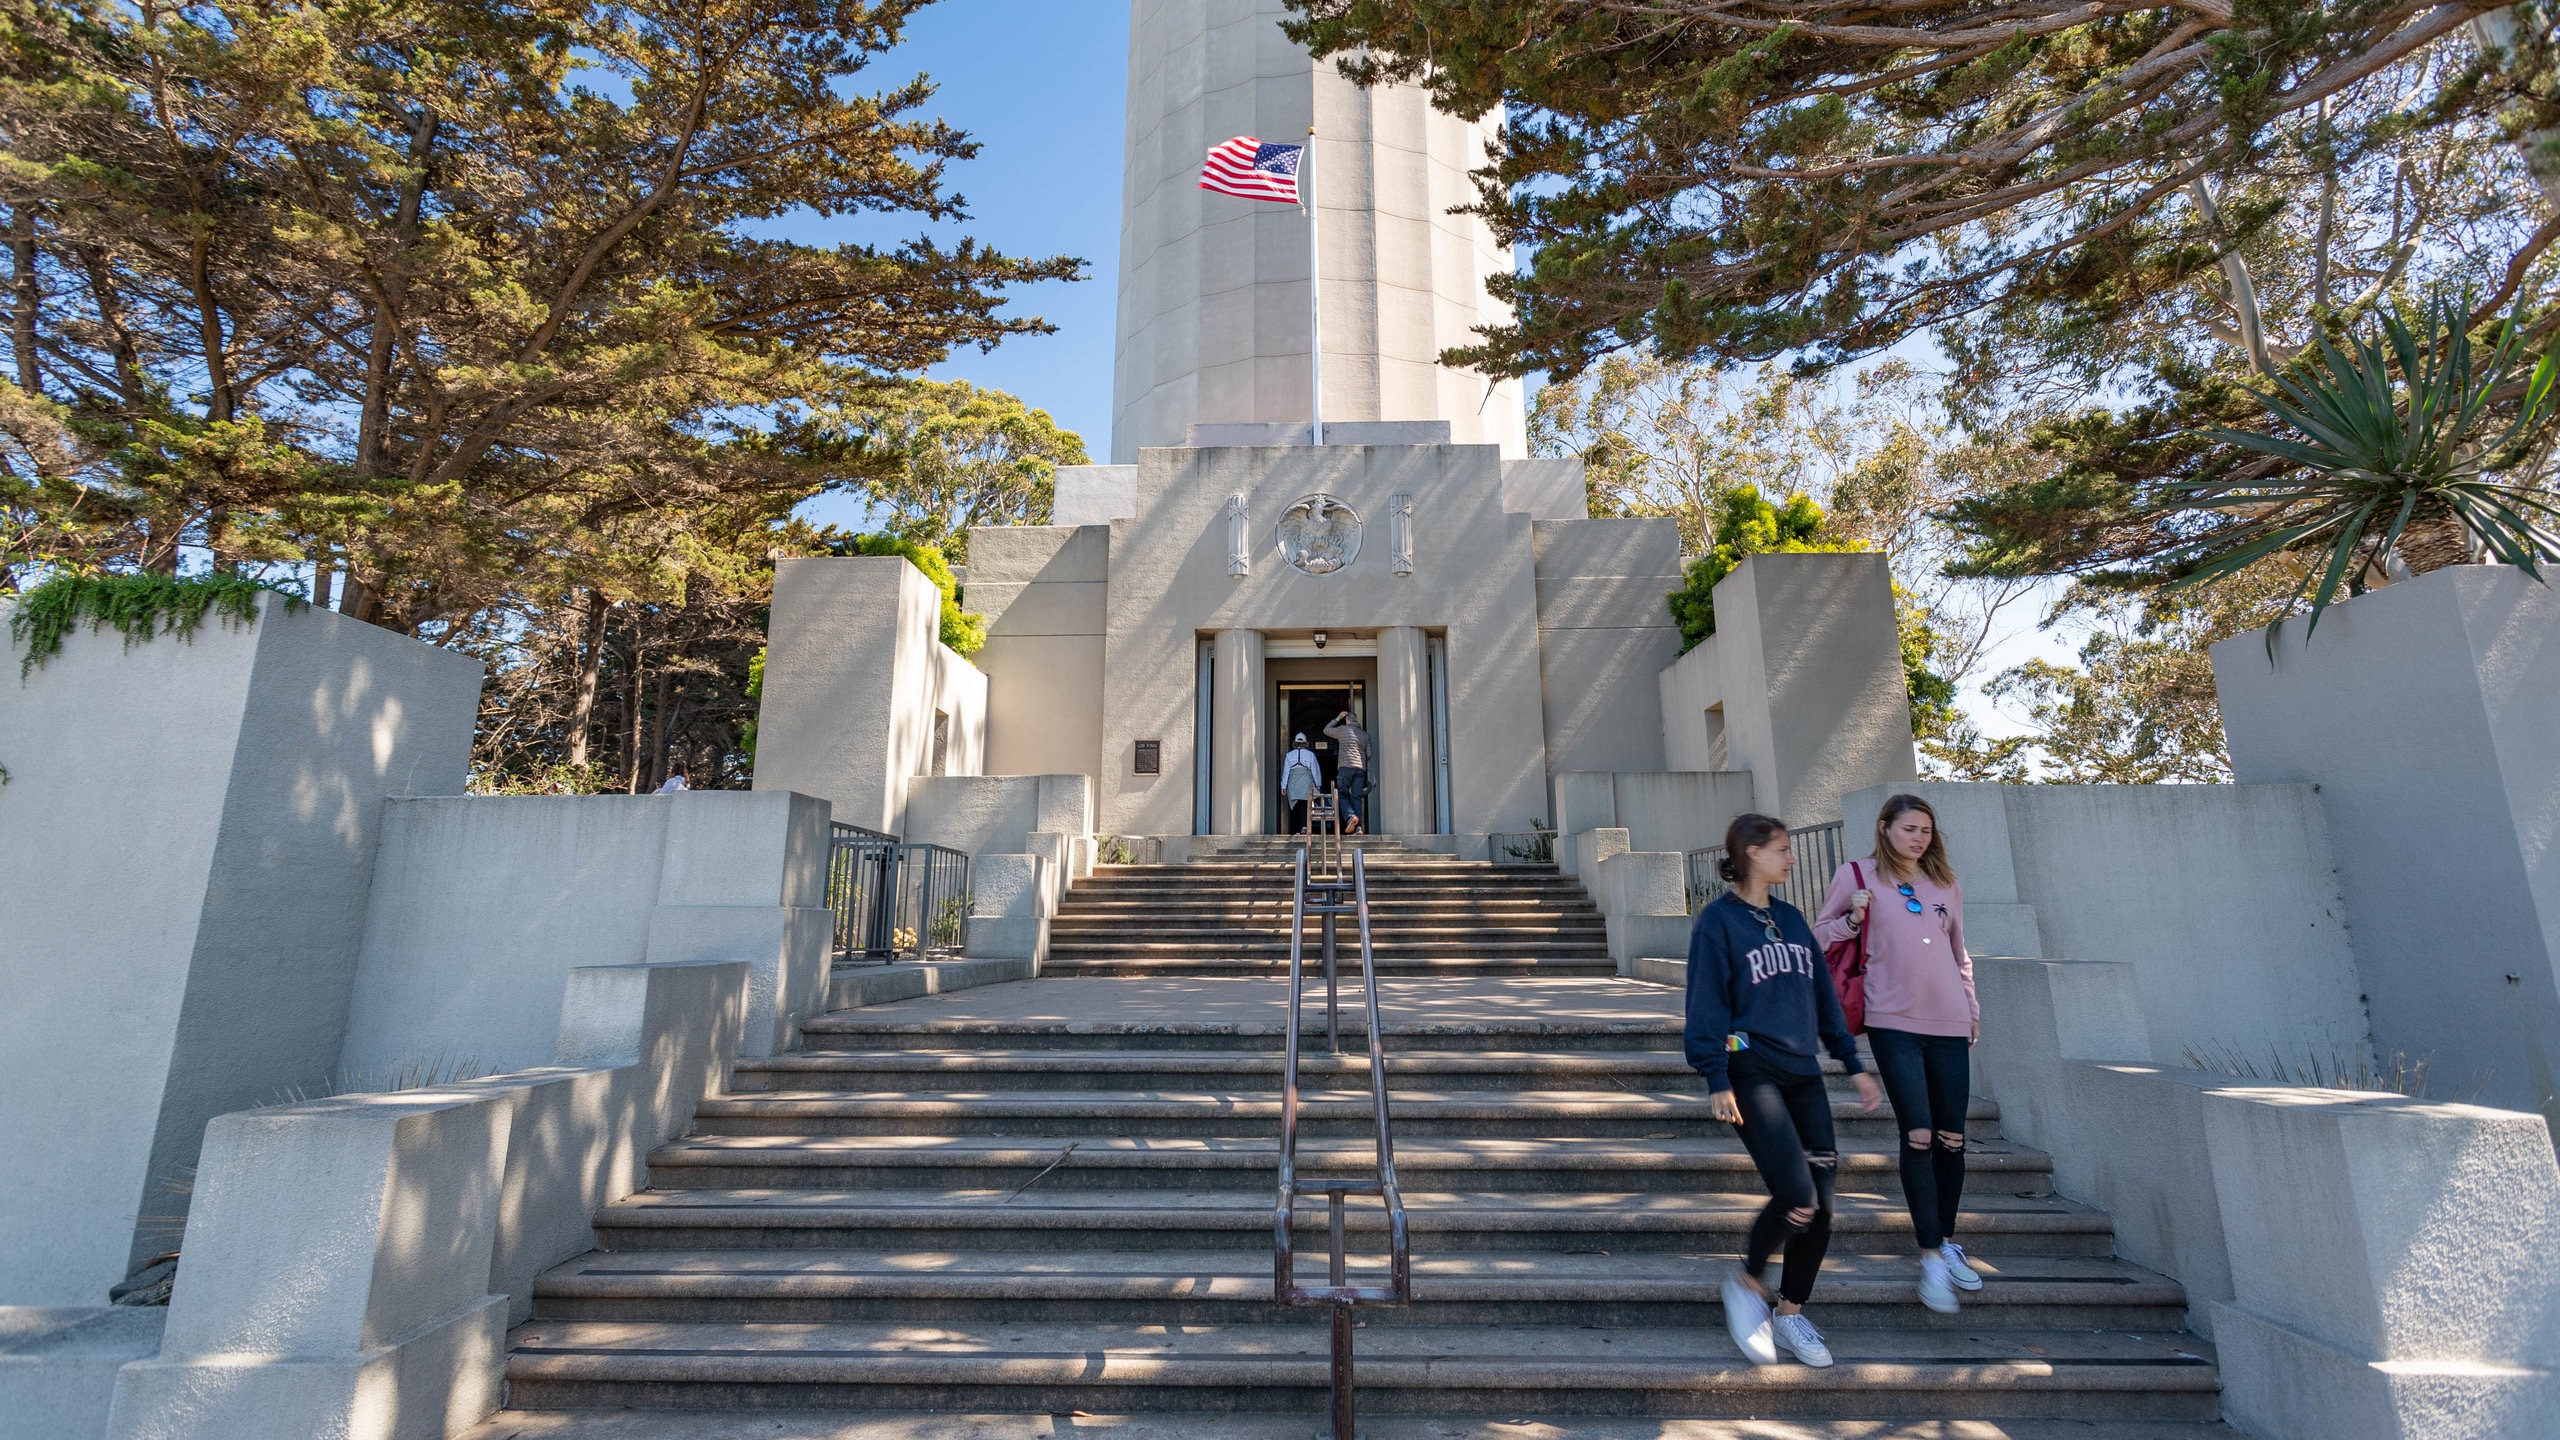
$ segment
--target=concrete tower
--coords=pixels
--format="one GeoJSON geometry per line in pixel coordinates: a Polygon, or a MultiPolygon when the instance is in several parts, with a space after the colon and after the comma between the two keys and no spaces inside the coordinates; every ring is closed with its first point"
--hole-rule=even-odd
{"type": "Polygon", "coordinates": [[[1114,463],[1134,463],[1140,447],[1184,445],[1191,424],[1305,423],[1310,411],[1307,221],[1293,208],[1201,191],[1197,179],[1207,147],[1239,134],[1292,144],[1315,122],[1314,182],[1321,208],[1325,421],[1447,420],[1456,443],[1500,443],[1507,458],[1525,454],[1521,386],[1439,366],[1436,355],[1510,313],[1486,292],[1484,278],[1511,263],[1480,219],[1446,213],[1474,198],[1468,171],[1482,164],[1492,121],[1476,126],[1431,109],[1424,90],[1401,86],[1364,92],[1284,38],[1279,0],[1132,0],[1112,445],[1114,463]]]}

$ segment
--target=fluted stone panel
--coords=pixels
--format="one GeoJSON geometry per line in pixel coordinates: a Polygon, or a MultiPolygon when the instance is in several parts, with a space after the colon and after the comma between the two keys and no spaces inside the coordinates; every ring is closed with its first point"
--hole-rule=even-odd
{"type": "Polygon", "coordinates": [[[1455,443],[1499,443],[1507,457],[1525,454],[1521,386],[1439,366],[1437,354],[1509,314],[1486,290],[1484,278],[1510,263],[1479,219],[1447,213],[1473,197],[1468,171],[1482,163],[1490,129],[1431,110],[1425,91],[1404,86],[1361,91],[1280,34],[1280,0],[1133,0],[1112,448],[1115,463],[1133,463],[1141,446],[1181,446],[1190,424],[1306,421],[1310,408],[1307,220],[1297,208],[1201,191],[1197,178],[1207,147],[1239,134],[1292,144],[1317,125],[1312,171],[1321,214],[1325,420],[1448,420],[1455,443]]]}

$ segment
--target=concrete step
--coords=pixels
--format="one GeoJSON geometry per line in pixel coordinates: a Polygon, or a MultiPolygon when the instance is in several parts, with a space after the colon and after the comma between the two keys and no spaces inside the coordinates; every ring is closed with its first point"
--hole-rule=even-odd
{"type": "MultiPolygon", "coordinates": [[[[777,1410],[732,1411],[532,1410],[509,1408],[464,1434],[459,1440],[1059,1440],[1070,1435],[1088,1440],[1305,1440],[1322,1423],[1312,1413],[1111,1415],[1079,1410],[1069,1415],[777,1410]]],[[[2237,1440],[2238,1433],[2214,1421],[2072,1420],[2015,1419],[1953,1423],[1937,1418],[1785,1421],[1564,1417],[1533,1421],[1517,1416],[1374,1416],[1363,1412],[1358,1429],[1365,1440],[2237,1440]]]]}
{"type": "MultiPolygon", "coordinates": [[[[1083,1051],[1245,1051],[1277,1055],[1285,1037],[1285,1022],[1182,1020],[1102,1021],[1032,1017],[1013,1019],[921,1019],[892,1009],[824,1014],[804,1022],[804,1054],[853,1049],[947,1049],[956,1045],[1009,1049],[1063,1049],[1083,1051]]],[[[1684,1022],[1674,1016],[1617,1020],[1507,1020],[1500,1025],[1387,1020],[1381,1035],[1392,1056],[1474,1042],[1507,1050],[1538,1044],[1579,1051],[1678,1051],[1684,1022]]],[[[1345,1048],[1366,1047],[1358,985],[1344,986],[1342,1020],[1345,1048]]],[[[1320,1034],[1324,1013],[1319,1000],[1309,1002],[1304,1023],[1320,1034]]]]}
{"type": "MultiPolygon", "coordinates": [[[[1099,977],[1134,978],[1283,978],[1288,972],[1286,951],[1276,956],[1077,954],[1060,957],[1054,952],[1043,973],[1054,978],[1099,977]]],[[[1582,957],[1552,954],[1533,956],[1374,956],[1372,964],[1383,979],[1525,977],[1603,978],[1616,975],[1616,964],[1601,953],[1582,957]]],[[[1360,968],[1355,952],[1340,962],[1346,975],[1356,977],[1360,968]]],[[[1313,968],[1320,971],[1321,956],[1313,968]]]]}
{"type": "MultiPolygon", "coordinates": [[[[1362,1332],[1358,1379],[1364,1414],[1435,1414],[1751,1416],[1782,1408],[1788,1415],[2214,1419],[2219,1411],[2218,1380],[2204,1342],[2175,1332],[1831,1330],[1836,1367],[1752,1366],[1732,1354],[1720,1331],[1666,1327],[1611,1332],[1559,1327],[1372,1325],[1362,1332]]],[[[507,1367],[510,1404],[532,1408],[797,1406],[913,1410],[1317,1410],[1329,1383],[1328,1336],[1318,1312],[1307,1312],[1308,1324],[1185,1327],[1013,1323],[941,1326],[692,1324],[535,1320],[517,1330],[507,1367]]]]}
{"type": "MultiPolygon", "coordinates": [[[[1131,1090],[1031,1093],[771,1091],[709,1098],[697,1108],[697,1135],[906,1135],[1052,1137],[1277,1135],[1283,1106],[1276,1091],[1247,1094],[1131,1090]]],[[[1707,1114],[1707,1094],[1616,1091],[1477,1091],[1449,1097],[1408,1090],[1389,1094],[1397,1142],[1438,1137],[1541,1139],[1563,1133],[1592,1139],[1720,1134],[1726,1128],[1707,1114]]],[[[1368,1090],[1302,1088],[1299,1118],[1301,1137],[1358,1138],[1374,1134],[1373,1100],[1368,1090]]],[[[1834,1126],[1842,1142],[1888,1143],[1895,1129],[1889,1110],[1867,1111],[1847,1095],[1833,1097],[1834,1126]]],[[[1976,1143],[1997,1139],[1997,1107],[1978,1099],[1970,1107],[1967,1134],[1976,1143]]]]}
{"type": "MultiPolygon", "coordinates": [[[[1533,956],[1552,951],[1575,951],[1607,945],[1606,923],[1544,917],[1515,921],[1409,924],[1373,919],[1369,930],[1374,952],[1381,954],[1462,954],[1476,951],[1533,956]]],[[[1082,920],[1063,928],[1052,925],[1052,948],[1115,946],[1162,950],[1174,949],[1286,954],[1292,934],[1285,916],[1266,924],[1249,921],[1196,922],[1181,916],[1154,920],[1082,920]]],[[[1355,923],[1336,927],[1336,944],[1339,951],[1356,951],[1360,931],[1355,923]]],[[[1299,929],[1300,942],[1309,950],[1321,947],[1323,930],[1312,923],[1299,929]]]]}
{"type": "MultiPolygon", "coordinates": [[[[661,1189],[633,1195],[599,1213],[594,1226],[605,1250],[842,1249],[889,1245],[914,1251],[1213,1250],[1270,1255],[1273,1218],[1271,1190],[1127,1190],[1086,1188],[1087,1177],[1062,1170],[1027,1188],[661,1189]]],[[[1491,1253],[1538,1255],[1738,1252],[1766,1197],[1755,1192],[1629,1193],[1607,1190],[1549,1193],[1404,1191],[1414,1254],[1491,1253]]],[[[1966,1196],[1957,1231],[1973,1251],[2000,1259],[2054,1257],[2102,1258],[2112,1254],[2112,1229],[2105,1214],[2059,1197],[1999,1194],[1973,1189],[1966,1196]]],[[[1834,1245],[1841,1250],[1897,1251],[1910,1242],[1909,1220],[1898,1191],[1890,1189],[1843,1191],[1835,1206],[1834,1245]]],[[[1347,1206],[1346,1227],[1358,1248],[1377,1249],[1385,1232],[1383,1211],[1374,1203],[1347,1206]]],[[[1318,1201],[1297,1210],[1302,1248],[1323,1246],[1324,1206],[1318,1201]]]]}
{"type": "MultiPolygon", "coordinates": [[[[1076,880],[1067,893],[1067,903],[1124,899],[1144,895],[1211,897],[1276,897],[1286,904],[1293,892],[1294,871],[1280,866],[1264,870],[1232,867],[1221,873],[1094,876],[1076,880]]],[[[1476,896],[1490,899],[1540,898],[1590,903],[1590,895],[1575,879],[1559,876],[1511,876],[1489,871],[1437,871],[1416,868],[1390,872],[1372,871],[1369,877],[1371,900],[1476,896]]]]}
{"type": "MultiPolygon", "coordinates": [[[[1288,935],[1289,909],[1275,906],[1269,913],[1225,914],[1156,907],[1151,912],[1111,915],[1068,910],[1053,918],[1052,934],[1098,929],[1168,938],[1288,935]]],[[[1426,939],[1447,935],[1537,935],[1561,932],[1605,934],[1605,922],[1597,914],[1567,915],[1544,909],[1476,914],[1458,908],[1424,914],[1372,911],[1372,934],[1426,939]]],[[[1304,916],[1299,931],[1312,935],[1322,933],[1322,915],[1304,916]]],[[[1356,917],[1339,916],[1336,933],[1357,934],[1356,917]]]]}
{"type": "MultiPolygon", "coordinates": [[[[1057,919],[1091,923],[1274,927],[1286,929],[1293,907],[1285,892],[1275,895],[1133,897],[1099,901],[1072,899],[1062,904],[1057,919]]],[[[1405,926],[1561,923],[1589,923],[1601,917],[1596,907],[1580,900],[1543,900],[1513,896],[1443,896],[1373,897],[1370,910],[1373,927],[1391,923],[1405,926]]],[[[1307,928],[1320,929],[1324,915],[1311,909],[1302,919],[1307,928]]],[[[1356,927],[1356,913],[1336,913],[1337,927],[1356,927]]]]}
{"type": "MultiPolygon", "coordinates": [[[[845,1249],[776,1251],[719,1250],[589,1254],[540,1276],[534,1287],[535,1318],[798,1324],[1041,1322],[1190,1325],[1288,1324],[1300,1317],[1273,1300],[1272,1256],[1262,1250],[1054,1252],[845,1249]]],[[[1717,1288],[1739,1261],[1738,1255],[1465,1253],[1436,1248],[1413,1256],[1414,1304],[1363,1312],[1372,1325],[1716,1326],[1723,1322],[1717,1288]]],[[[1844,1328],[2177,1330],[2184,1322],[2185,1294],[2176,1283],[2121,1261],[2054,1258],[1981,1260],[1987,1283],[1955,1317],[1933,1314],[1916,1300],[1917,1261],[1909,1254],[1846,1254],[1836,1250],[1826,1259],[1818,1293],[1823,1323],[1844,1328]]],[[[1386,1256],[1364,1249],[1350,1256],[1350,1274],[1363,1280],[1384,1275],[1386,1256]]],[[[1300,1253],[1300,1274],[1320,1282],[1325,1251],[1300,1253]]]]}
{"type": "MultiPolygon", "coordinates": [[[[649,1158],[653,1188],[828,1188],[1004,1187],[1030,1184],[1044,1175],[1096,1188],[1270,1190],[1279,1157],[1276,1137],[1110,1136],[1043,1140],[955,1135],[701,1135],[658,1148],[649,1158]]],[[[1762,1193],[1760,1177],[1738,1142],[1728,1138],[1597,1139],[1416,1137],[1397,1143],[1399,1182],[1423,1190],[1490,1189],[1523,1192],[1625,1191],[1762,1193]]],[[[1969,1147],[1968,1191],[2038,1195],[2049,1191],[2049,1157],[2005,1140],[1969,1147]]],[[[1299,1173],[1304,1179],[1375,1174],[1372,1144],[1318,1136],[1299,1144],[1299,1173]]],[[[1838,1181],[1843,1190],[1880,1190],[1898,1185],[1897,1158],[1886,1136],[1866,1150],[1844,1136],[1838,1181]]]]}
{"type": "MultiPolygon", "coordinates": [[[[731,1084],[732,1095],[786,1091],[954,1091],[972,1093],[1204,1090],[1224,1095],[1277,1094],[1286,1063],[1276,1042],[1267,1051],[918,1048],[813,1050],[738,1060],[731,1084]]],[[[1708,1085],[1677,1050],[1578,1052],[1525,1050],[1427,1051],[1396,1047],[1387,1062],[1394,1095],[1557,1090],[1653,1094],[1704,1094],[1708,1085]]],[[[1346,1054],[1323,1054],[1320,1012],[1310,1017],[1315,1051],[1300,1057],[1301,1087],[1363,1090],[1368,1086],[1368,1059],[1357,1034],[1346,1038],[1346,1054]]],[[[1856,1093],[1846,1075],[1833,1075],[1830,1083],[1835,1096],[1856,1093]]]]}

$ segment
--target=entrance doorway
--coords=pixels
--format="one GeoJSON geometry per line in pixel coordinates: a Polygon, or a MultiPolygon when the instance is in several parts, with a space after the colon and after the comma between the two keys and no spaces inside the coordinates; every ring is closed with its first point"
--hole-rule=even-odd
{"type": "MultiPolygon", "coordinates": [[[[1355,679],[1305,682],[1283,682],[1278,685],[1279,753],[1273,757],[1271,771],[1275,777],[1295,735],[1304,734],[1318,761],[1322,779],[1318,789],[1333,787],[1338,766],[1338,746],[1322,731],[1346,710],[1363,729],[1369,728],[1367,682],[1355,679]]],[[[1275,797],[1272,831],[1285,831],[1286,803],[1275,778],[1271,792],[1275,797]]]]}

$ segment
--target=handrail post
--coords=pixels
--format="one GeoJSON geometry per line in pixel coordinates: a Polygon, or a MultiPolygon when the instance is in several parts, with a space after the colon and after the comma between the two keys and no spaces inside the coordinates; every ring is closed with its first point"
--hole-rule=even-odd
{"type": "Polygon", "coordinates": [[[1327,1026],[1329,1053],[1336,1056],[1341,1055],[1338,1016],[1337,951],[1337,917],[1329,906],[1322,916],[1322,937],[1324,972],[1327,989],[1327,1026]]]}

